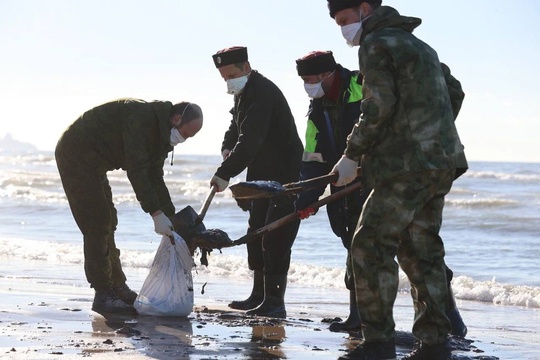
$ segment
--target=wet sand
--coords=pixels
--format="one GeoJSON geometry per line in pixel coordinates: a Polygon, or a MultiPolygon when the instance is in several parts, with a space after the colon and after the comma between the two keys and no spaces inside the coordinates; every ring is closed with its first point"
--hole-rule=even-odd
{"type": "MultiPolygon", "coordinates": [[[[335,359],[357,345],[360,340],[359,334],[333,333],[327,330],[328,322],[318,314],[303,311],[292,305],[287,318],[283,320],[266,318],[247,317],[240,311],[232,311],[223,304],[206,299],[207,304],[195,306],[193,314],[186,318],[140,316],[104,315],[91,311],[92,291],[88,289],[44,286],[38,283],[31,287],[4,280],[0,282],[1,307],[0,318],[0,358],[13,359],[79,359],[83,357],[102,359],[122,357],[132,359],[243,359],[335,359]]],[[[452,342],[455,360],[477,359],[492,360],[499,358],[483,352],[486,347],[491,349],[489,344],[457,339],[452,342]]],[[[398,341],[398,359],[411,350],[413,338],[410,333],[400,331],[398,341]]]]}

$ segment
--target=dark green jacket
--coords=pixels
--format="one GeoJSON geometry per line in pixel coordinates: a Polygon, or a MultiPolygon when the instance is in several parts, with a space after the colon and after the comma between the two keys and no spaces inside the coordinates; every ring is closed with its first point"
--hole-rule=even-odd
{"type": "Polygon", "coordinates": [[[229,129],[225,134],[222,149],[231,150],[229,157],[225,159],[217,170],[216,175],[221,178],[227,180],[238,175],[247,168],[246,180],[271,180],[283,183],[298,181],[301,164],[303,148],[290,108],[283,94],[275,84],[253,69],[246,85],[241,94],[234,97],[234,107],[231,111],[233,117],[229,129]]]}
{"type": "Polygon", "coordinates": [[[363,77],[363,88],[362,117],[351,134],[346,153],[349,158],[357,160],[362,159],[363,174],[368,185],[372,187],[379,182],[406,174],[429,169],[457,169],[456,176],[465,171],[467,164],[464,153],[464,149],[455,126],[452,104],[442,68],[436,52],[430,47],[411,33],[421,23],[421,19],[401,16],[393,7],[381,6],[375,10],[372,16],[365,21],[365,26],[360,40],[359,59],[360,71],[363,77]]]}
{"type": "Polygon", "coordinates": [[[161,210],[168,216],[174,215],[175,211],[167,188],[163,179],[163,165],[168,153],[173,149],[169,142],[171,126],[169,121],[172,103],[159,101],[149,102],[133,99],[120,99],[96,107],[86,112],[73,123],[65,132],[59,142],[59,146],[74,159],[84,166],[92,167],[100,174],[105,174],[108,170],[121,169],[125,170],[143,210],[149,213],[161,210]]]}

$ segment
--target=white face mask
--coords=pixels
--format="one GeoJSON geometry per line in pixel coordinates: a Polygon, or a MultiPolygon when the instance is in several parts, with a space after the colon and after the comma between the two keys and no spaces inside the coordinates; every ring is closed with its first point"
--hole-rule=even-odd
{"type": "Polygon", "coordinates": [[[304,83],[304,87],[306,92],[310,98],[321,98],[325,94],[323,89],[322,84],[323,81],[313,84],[304,83]]]}
{"type": "Polygon", "coordinates": [[[227,93],[232,95],[236,95],[240,93],[243,89],[247,83],[249,74],[237,78],[226,80],[227,86],[227,93]]]}
{"type": "Polygon", "coordinates": [[[304,87],[306,92],[310,98],[320,98],[324,96],[325,94],[322,84],[327,79],[335,73],[335,71],[332,71],[329,75],[324,78],[319,82],[314,84],[304,83],[304,87]]]}
{"type": "Polygon", "coordinates": [[[175,146],[180,143],[182,143],[186,140],[175,127],[171,129],[170,140],[170,145],[174,147],[175,146]]]}
{"type": "Polygon", "coordinates": [[[342,26],[341,29],[342,34],[345,39],[347,44],[351,47],[360,45],[359,41],[362,33],[362,22],[356,22],[358,23],[353,23],[348,25],[342,26]]]}

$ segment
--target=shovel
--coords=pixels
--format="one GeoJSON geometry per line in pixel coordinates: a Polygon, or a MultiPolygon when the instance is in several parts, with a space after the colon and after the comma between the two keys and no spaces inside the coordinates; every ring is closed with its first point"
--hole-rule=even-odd
{"type": "Polygon", "coordinates": [[[210,192],[207,196],[198,215],[193,208],[189,205],[174,215],[171,219],[175,230],[183,239],[189,239],[194,234],[200,233],[206,229],[203,223],[202,223],[208,209],[217,190],[217,186],[213,186],[210,192]]]}
{"type": "MultiPolygon", "coordinates": [[[[291,195],[315,188],[327,185],[338,180],[338,173],[329,173],[329,174],[302,181],[290,183],[282,185],[278,182],[274,181],[255,181],[241,182],[230,186],[233,197],[237,200],[249,200],[278,197],[277,196],[291,195]]],[[[361,176],[361,168],[358,166],[357,176],[361,176]]]]}
{"type": "MultiPolygon", "coordinates": [[[[253,241],[258,237],[274,230],[299,218],[299,214],[296,212],[287,215],[252,232],[247,234],[236,240],[228,242],[225,238],[220,242],[226,244],[222,247],[231,247],[247,243],[253,241]]],[[[348,195],[361,188],[361,182],[358,182],[351,185],[312,204],[308,207],[315,209],[315,210],[329,203],[348,195]]]]}

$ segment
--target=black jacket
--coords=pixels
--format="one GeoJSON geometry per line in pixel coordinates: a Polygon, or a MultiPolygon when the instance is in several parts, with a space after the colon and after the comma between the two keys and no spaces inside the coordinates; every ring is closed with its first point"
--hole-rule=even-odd
{"type": "Polygon", "coordinates": [[[298,181],[303,149],[291,111],[285,97],[275,84],[257,72],[253,70],[245,87],[240,95],[234,97],[234,107],[231,111],[233,117],[229,129],[225,134],[222,149],[231,150],[229,157],[224,160],[216,172],[216,176],[226,180],[236,176],[247,168],[247,180],[271,180],[285,183],[298,181]]]}
{"type": "MultiPolygon", "coordinates": [[[[304,180],[328,174],[340,158],[345,150],[348,136],[360,117],[362,96],[361,87],[361,80],[357,71],[351,71],[338,65],[336,73],[341,79],[341,86],[337,103],[323,97],[314,99],[311,102],[308,114],[308,124],[306,132],[306,143],[301,172],[301,180],[304,180]]],[[[327,211],[333,232],[338,236],[342,237],[347,235],[350,224],[355,223],[360,212],[360,190],[345,198],[327,205],[327,211]]],[[[295,204],[297,210],[303,209],[319,199],[326,187],[321,187],[300,194],[295,204]]],[[[342,189],[331,185],[331,193],[342,189]]]]}

